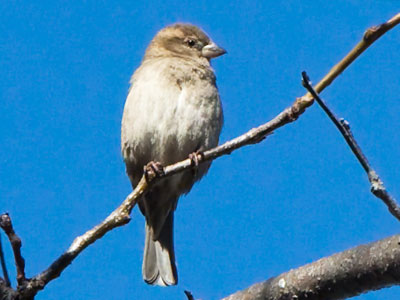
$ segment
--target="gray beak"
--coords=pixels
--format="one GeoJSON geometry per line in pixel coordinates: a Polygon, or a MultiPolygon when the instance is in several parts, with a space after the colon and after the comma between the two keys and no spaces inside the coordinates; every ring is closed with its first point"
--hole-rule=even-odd
{"type": "Polygon", "coordinates": [[[214,43],[212,41],[212,43],[207,45],[202,48],[202,55],[207,58],[209,59],[217,57],[226,53],[228,52],[224,49],[218,46],[214,43]]]}

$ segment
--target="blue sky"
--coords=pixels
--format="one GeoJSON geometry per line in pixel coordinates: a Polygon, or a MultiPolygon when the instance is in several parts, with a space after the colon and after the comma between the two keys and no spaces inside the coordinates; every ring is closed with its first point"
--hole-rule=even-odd
{"type": "MultiPolygon", "coordinates": [[[[269,120],[304,93],[301,83],[301,71],[306,70],[315,83],[356,44],[369,26],[379,24],[399,12],[398,1],[239,1],[177,1],[39,1],[3,1],[0,5],[0,95],[2,103],[0,129],[0,209],[11,214],[16,231],[22,237],[27,276],[32,276],[43,270],[70,245],[73,239],[104,219],[131,191],[120,153],[120,120],[131,74],[139,64],[147,44],[160,28],[178,21],[190,22],[200,26],[219,44],[228,50],[228,54],[213,61],[225,114],[225,122],[221,138],[222,143],[269,120]]],[[[136,208],[131,223],[110,233],[84,251],[62,275],[37,295],[38,299],[186,299],[182,290],[190,290],[197,299],[217,299],[288,270],[357,245],[370,242],[398,233],[400,226],[382,203],[370,194],[366,176],[337,131],[316,104],[296,122],[277,131],[260,144],[243,148],[214,162],[208,174],[178,205],[175,226],[175,245],[179,278],[178,287],[162,288],[147,286],[140,277],[144,242],[144,220],[136,208]]],[[[396,28],[383,37],[321,94],[338,115],[348,120],[359,143],[391,193],[400,201],[400,137],[399,133],[400,97],[400,29],[396,28]]],[[[398,287],[359,296],[361,300],[398,299],[398,287]]],[[[5,250],[11,275],[16,277],[8,245],[5,250]]]]}

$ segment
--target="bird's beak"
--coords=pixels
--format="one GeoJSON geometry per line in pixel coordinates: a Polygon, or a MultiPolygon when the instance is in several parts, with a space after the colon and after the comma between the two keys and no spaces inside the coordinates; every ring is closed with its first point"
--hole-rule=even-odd
{"type": "Polygon", "coordinates": [[[203,56],[209,59],[217,57],[226,53],[228,52],[224,49],[218,46],[214,43],[212,41],[212,43],[207,45],[202,48],[202,56],[203,56]]]}

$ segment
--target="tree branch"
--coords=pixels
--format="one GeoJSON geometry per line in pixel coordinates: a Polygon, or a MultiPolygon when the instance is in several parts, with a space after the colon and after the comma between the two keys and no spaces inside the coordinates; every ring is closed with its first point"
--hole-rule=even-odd
{"type": "MultiPolygon", "coordinates": [[[[147,182],[144,175],[134,190],[123,202],[119,207],[115,210],[101,223],[81,236],[77,237],[66,252],[59,257],[49,268],[28,281],[23,291],[24,295],[20,294],[22,300],[25,294],[26,297],[34,295],[39,290],[43,289],[46,284],[59,276],[64,269],[87,247],[109,231],[117,227],[124,225],[130,221],[130,212],[142,194],[146,192],[154,182],[162,178],[184,171],[193,167],[189,158],[185,160],[166,167],[162,176],[154,177],[147,182]]],[[[294,121],[310,106],[313,104],[313,97],[308,93],[302,97],[297,98],[293,105],[287,108],[270,121],[256,128],[252,129],[246,133],[213,149],[205,151],[203,155],[198,155],[198,159],[199,163],[215,159],[221,156],[228,154],[241,147],[257,143],[261,141],[274,130],[294,121]]],[[[340,62],[316,85],[316,91],[321,92],[363,52],[377,39],[400,22],[400,13],[387,22],[379,26],[369,28],[366,32],[361,42],[340,62]]]]}
{"type": "Polygon", "coordinates": [[[4,279],[3,280],[3,284],[8,287],[12,286],[9,278],[6,264],[3,250],[2,246],[1,235],[0,236],[0,261],[4,279]]]}
{"type": "Polygon", "coordinates": [[[11,219],[7,213],[5,213],[0,216],[0,226],[6,234],[11,244],[14,255],[15,262],[17,273],[17,281],[18,285],[22,285],[26,280],[24,268],[25,268],[25,261],[21,254],[21,244],[22,246],[21,240],[15,232],[12,225],[11,219]]]}
{"type": "Polygon", "coordinates": [[[18,292],[13,289],[12,287],[8,286],[6,282],[2,279],[0,277],[0,300],[11,300],[18,299],[18,292]]]}
{"type": "Polygon", "coordinates": [[[195,300],[191,292],[186,290],[184,292],[187,298],[187,300],[195,300]]]}
{"type": "Polygon", "coordinates": [[[310,93],[325,112],[341,133],[354,154],[364,169],[368,176],[369,181],[371,185],[370,189],[373,194],[380,199],[387,205],[388,209],[395,218],[400,221],[400,208],[395,199],[388,193],[383,184],[379,176],[375,171],[370,165],[366,157],[359,146],[354,137],[351,131],[349,123],[346,120],[342,119],[339,120],[326,104],[319,96],[317,92],[312,87],[306,72],[302,72],[303,80],[303,85],[310,93]]]}
{"type": "MultiPolygon", "coordinates": [[[[342,59],[339,63],[334,66],[314,88],[317,93],[321,93],[324,89],[332,83],[335,78],[339,75],[361,54],[378,39],[384,34],[391,29],[400,23],[400,13],[398,13],[388,21],[377,26],[373,26],[367,29],[363,36],[362,40],[342,59]]],[[[309,92],[307,95],[310,96],[309,92]]]]}
{"type": "Polygon", "coordinates": [[[376,242],[359,246],[343,252],[327,257],[285,273],[261,283],[258,283],[242,291],[238,292],[223,299],[224,300],[259,300],[263,299],[274,300],[284,300],[291,299],[302,300],[327,299],[325,300],[343,299],[356,296],[362,293],[387,287],[400,283],[400,235],[396,235],[376,242]]]}

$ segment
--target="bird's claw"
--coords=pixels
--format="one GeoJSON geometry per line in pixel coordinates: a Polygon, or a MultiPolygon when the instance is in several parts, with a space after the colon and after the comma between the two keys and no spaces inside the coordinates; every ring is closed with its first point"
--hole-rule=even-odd
{"type": "Polygon", "coordinates": [[[191,160],[191,164],[194,168],[192,170],[194,177],[196,177],[198,172],[199,160],[199,155],[202,159],[204,155],[203,152],[199,151],[197,151],[190,154],[189,155],[189,159],[191,160]]]}
{"type": "Polygon", "coordinates": [[[150,181],[157,177],[162,177],[164,174],[164,168],[160,162],[150,161],[144,168],[144,175],[146,179],[147,182],[151,182],[150,181]]]}

